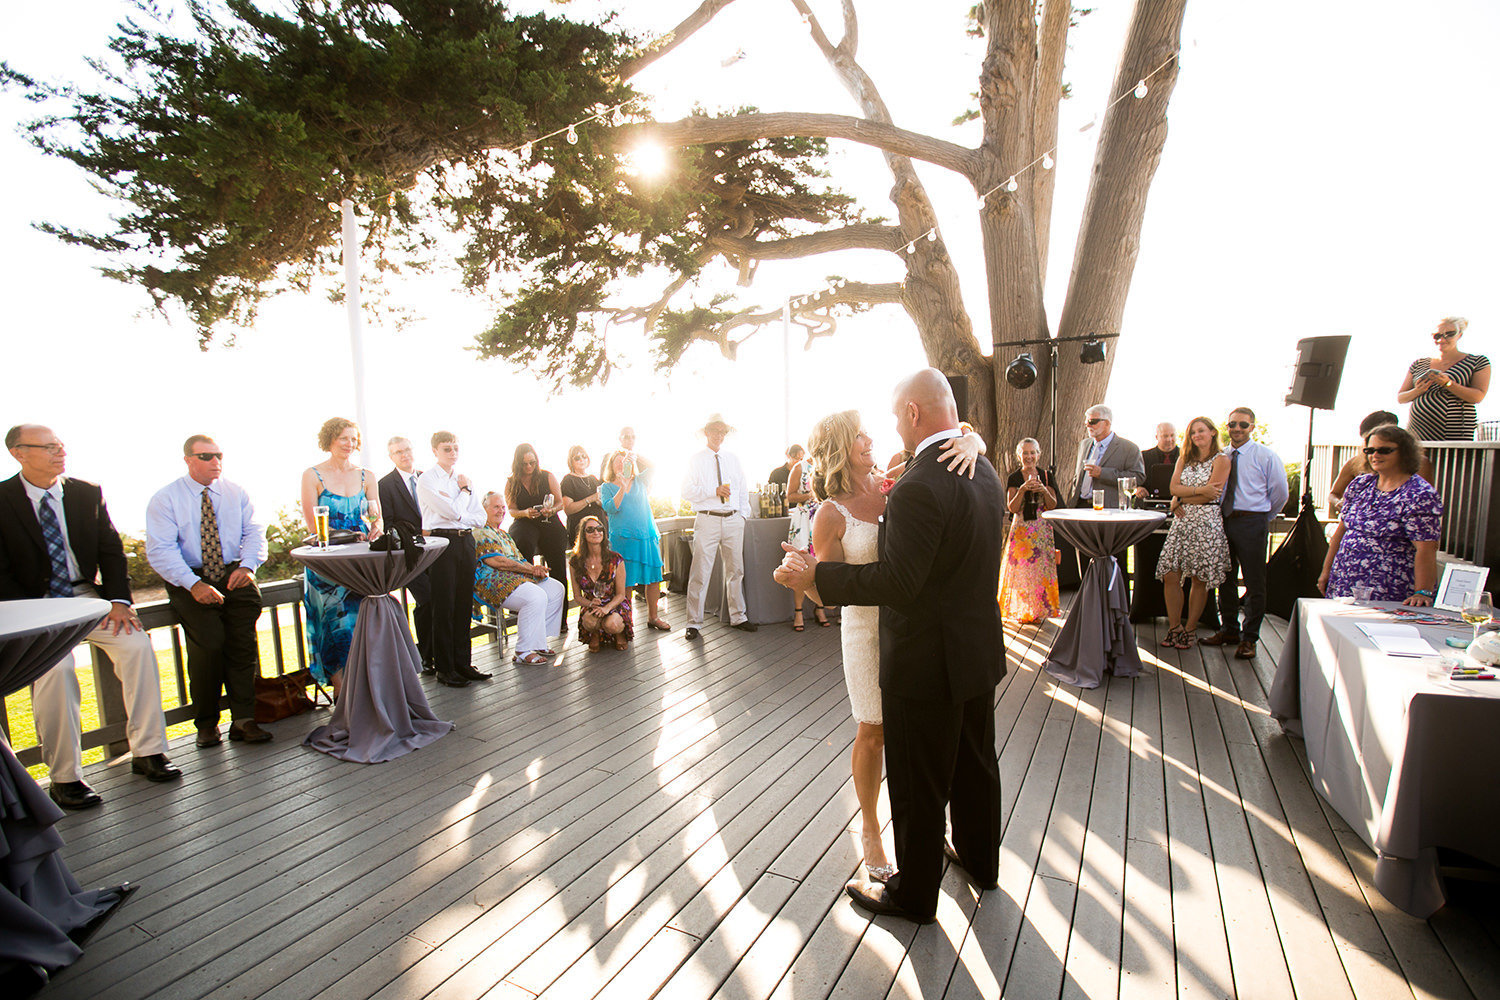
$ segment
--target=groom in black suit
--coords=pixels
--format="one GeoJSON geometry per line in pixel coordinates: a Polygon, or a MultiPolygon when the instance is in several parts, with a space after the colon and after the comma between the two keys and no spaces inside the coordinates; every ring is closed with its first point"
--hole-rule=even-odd
{"type": "MultiPolygon", "coordinates": [[[[421,471],[415,469],[411,442],[403,437],[392,437],[388,443],[388,454],[396,468],[379,480],[379,501],[384,525],[388,528],[397,521],[408,521],[420,532],[423,521],[416,497],[416,481],[421,471]]],[[[432,616],[430,600],[432,588],[425,570],[405,586],[415,602],[413,614],[422,673],[433,674],[432,616]]]]}
{"type": "Polygon", "coordinates": [[[804,552],[790,549],[775,578],[785,585],[817,591],[827,604],[880,605],[880,677],[887,771],[898,873],[883,886],[856,879],[846,887],[856,903],[877,914],[893,914],[924,923],[934,920],[945,853],[981,888],[996,888],[1001,821],[1000,781],[995,742],[994,691],[1005,671],[1002,624],[994,592],[1000,571],[1004,491],[992,464],[980,457],[972,479],[953,475],[940,465],[936,455],[943,441],[959,434],[956,406],[948,382],[940,372],[929,367],[904,380],[896,389],[894,411],[903,446],[916,454],[890,493],[880,529],[879,560],[865,565],[821,562],[804,552]],[[952,818],[952,842],[945,844],[945,806],[952,818]]]}

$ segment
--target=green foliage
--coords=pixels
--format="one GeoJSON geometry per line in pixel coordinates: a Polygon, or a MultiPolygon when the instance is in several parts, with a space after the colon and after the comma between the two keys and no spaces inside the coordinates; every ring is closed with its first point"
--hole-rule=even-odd
{"type": "Polygon", "coordinates": [[[147,561],[145,550],[146,544],[144,539],[138,539],[122,533],[120,537],[126,554],[128,580],[132,591],[163,588],[164,583],[147,561]]]}
{"type": "Polygon", "coordinates": [[[691,504],[676,497],[651,496],[649,501],[653,517],[658,518],[692,515],[693,509],[691,504]]]}
{"type": "Polygon", "coordinates": [[[267,557],[257,573],[257,579],[264,582],[291,578],[302,574],[302,567],[289,556],[291,550],[303,544],[308,532],[298,507],[285,507],[277,510],[276,519],[266,527],[267,557]]]}
{"type": "MultiPolygon", "coordinates": [[[[181,0],[187,25],[145,7],[145,19],[121,23],[111,45],[118,65],[97,64],[96,90],[46,85],[3,65],[0,79],[59,111],[28,124],[34,144],[79,166],[122,206],[107,228],[94,232],[47,222],[45,231],[111,256],[110,276],[145,288],[160,308],[182,307],[197,329],[200,346],[253,320],[263,298],[336,273],[341,225],[335,202],[348,197],[364,215],[365,255],[392,272],[432,265],[451,231],[462,241],[456,252],[465,287],[498,302],[495,318],[477,337],[477,354],[513,360],[556,383],[596,383],[610,372],[604,330],[610,320],[639,319],[645,313],[609,301],[617,280],[657,269],[694,280],[716,238],[777,238],[860,217],[850,198],[826,186],[824,139],[791,137],[719,143],[677,150],[669,182],[632,175],[611,109],[625,104],[628,119],[645,118],[618,70],[641,51],[635,39],[615,29],[542,14],[511,14],[499,0],[354,0],[263,9],[251,0],[181,0]],[[569,143],[566,127],[589,118],[569,143]]],[[[665,323],[657,349],[663,365],[675,362],[688,344],[684,319],[665,323]]]]}

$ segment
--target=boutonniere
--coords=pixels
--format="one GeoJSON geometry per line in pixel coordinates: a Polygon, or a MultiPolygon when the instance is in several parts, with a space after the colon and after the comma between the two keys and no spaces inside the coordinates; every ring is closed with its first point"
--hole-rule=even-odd
{"type": "Polygon", "coordinates": [[[896,482],[894,479],[888,477],[882,479],[879,485],[879,491],[882,496],[887,496],[893,488],[896,482]]]}

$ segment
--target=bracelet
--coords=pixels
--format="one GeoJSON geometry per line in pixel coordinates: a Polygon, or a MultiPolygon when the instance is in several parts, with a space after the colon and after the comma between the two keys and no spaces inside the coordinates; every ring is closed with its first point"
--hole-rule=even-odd
{"type": "Polygon", "coordinates": [[[1433,598],[1435,593],[1433,590],[1420,589],[1413,592],[1413,596],[1417,596],[1429,598],[1433,598]]]}

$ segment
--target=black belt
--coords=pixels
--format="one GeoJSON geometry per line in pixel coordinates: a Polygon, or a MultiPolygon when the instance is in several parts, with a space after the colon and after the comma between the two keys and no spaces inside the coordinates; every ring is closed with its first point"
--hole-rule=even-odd
{"type": "Polygon", "coordinates": [[[696,513],[703,515],[719,517],[728,517],[740,513],[737,511],[699,511],[696,513]]]}
{"type": "Polygon", "coordinates": [[[470,535],[472,529],[464,528],[458,529],[431,529],[430,534],[444,537],[461,537],[470,535]]]}

